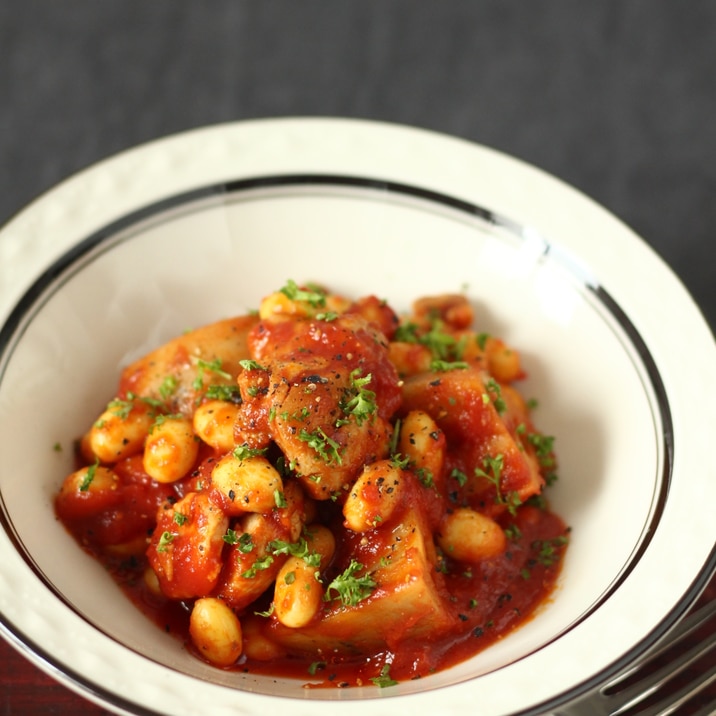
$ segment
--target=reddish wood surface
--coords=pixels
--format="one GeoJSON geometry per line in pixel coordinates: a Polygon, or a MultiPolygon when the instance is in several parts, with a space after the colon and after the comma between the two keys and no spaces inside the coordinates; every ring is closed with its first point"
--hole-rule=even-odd
{"type": "MultiPolygon", "coordinates": [[[[71,714],[75,716],[102,716],[110,713],[64,687],[42,672],[0,638],[0,716],[46,716],[71,714]]],[[[716,705],[716,685],[712,685],[699,699],[699,705],[716,705]]],[[[716,599],[716,578],[714,578],[698,602],[716,599]]],[[[685,677],[692,676],[699,670],[706,670],[714,657],[712,653],[703,664],[691,670],[685,677]]],[[[689,643],[705,638],[710,633],[702,629],[689,643]]],[[[692,711],[686,707],[680,713],[686,716],[692,711]]],[[[711,625],[710,631],[715,628],[711,625]]]]}
{"type": "Polygon", "coordinates": [[[49,716],[53,715],[92,716],[102,716],[109,713],[71,691],[42,672],[2,639],[0,639],[0,715],[5,716],[49,716]]]}

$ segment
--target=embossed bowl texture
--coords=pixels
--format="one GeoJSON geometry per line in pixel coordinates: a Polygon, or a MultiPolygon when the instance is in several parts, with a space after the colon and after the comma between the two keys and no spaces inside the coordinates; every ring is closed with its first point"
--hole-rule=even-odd
{"type": "Polygon", "coordinates": [[[213,714],[260,714],[284,704],[296,714],[345,713],[391,713],[463,712],[480,703],[480,714],[536,713],[555,706],[637,656],[686,609],[713,571],[716,529],[707,506],[716,503],[716,475],[703,429],[716,376],[714,341],[696,306],[668,267],[619,220],[572,188],[532,167],[484,147],[414,128],[351,120],[298,118],[254,121],[200,129],[132,149],[74,176],[29,206],[0,231],[0,632],[29,658],[71,688],[117,713],[196,714],[208,703],[213,714]],[[501,336],[521,351],[528,376],[521,391],[539,399],[538,426],[556,438],[560,480],[550,491],[551,504],[573,530],[558,589],[533,620],[477,656],[446,671],[391,688],[305,689],[304,682],[217,669],[197,660],[175,639],[155,627],[126,599],[103,568],[79,548],[53,513],[53,498],[72,465],[72,444],[113,395],[121,367],[187,328],[248,311],[288,279],[318,282],[353,297],[375,292],[403,311],[420,295],[464,291],[473,303],[480,329],[501,336]]]}

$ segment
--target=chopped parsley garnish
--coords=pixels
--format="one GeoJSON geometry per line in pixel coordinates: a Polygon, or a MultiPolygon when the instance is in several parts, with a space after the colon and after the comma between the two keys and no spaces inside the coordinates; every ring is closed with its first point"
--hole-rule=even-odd
{"type": "Polygon", "coordinates": [[[357,576],[357,572],[363,569],[363,565],[352,558],[349,566],[328,585],[324,598],[327,602],[339,598],[344,606],[354,606],[371,595],[377,584],[368,574],[357,576]]]}
{"type": "Polygon", "coordinates": [[[268,448],[251,448],[245,443],[234,448],[232,452],[233,456],[240,461],[259,456],[264,455],[267,449],[268,448]]]}
{"type": "Polygon", "coordinates": [[[317,320],[329,322],[336,320],[340,316],[337,312],[329,311],[328,312],[318,313],[315,317],[317,320]]]}
{"type": "Polygon", "coordinates": [[[276,459],[274,465],[275,468],[283,478],[290,474],[290,470],[285,457],[282,453],[276,459]]]}
{"type": "Polygon", "coordinates": [[[183,526],[187,522],[189,518],[185,515],[181,513],[175,511],[173,515],[173,519],[175,523],[179,526],[183,526]]]}
{"type": "Polygon", "coordinates": [[[274,491],[274,501],[277,508],[286,508],[288,504],[285,497],[284,493],[280,489],[276,488],[274,491]]]}
{"type": "Polygon", "coordinates": [[[325,462],[329,464],[336,463],[342,465],[342,458],[339,451],[341,446],[335,441],[326,435],[324,431],[319,427],[311,433],[304,429],[301,430],[298,436],[300,440],[304,442],[325,462]]]}
{"type": "Polygon", "coordinates": [[[400,453],[393,453],[390,458],[390,462],[392,466],[398,469],[407,469],[411,464],[411,460],[409,456],[404,456],[400,453]]]}
{"type": "Polygon", "coordinates": [[[79,490],[81,492],[86,492],[90,487],[95,477],[96,471],[99,464],[99,460],[96,460],[92,465],[88,467],[87,471],[80,485],[79,490]]]}
{"type": "Polygon", "coordinates": [[[236,543],[238,545],[238,549],[241,553],[246,554],[250,553],[254,548],[254,544],[251,537],[250,533],[242,533],[239,537],[236,543]]]}
{"type": "Polygon", "coordinates": [[[418,331],[418,327],[415,323],[409,322],[399,325],[394,333],[393,340],[397,342],[417,343],[419,339],[418,331]]]}
{"type": "Polygon", "coordinates": [[[175,414],[160,414],[156,416],[149,430],[150,434],[158,427],[162,425],[169,420],[174,420],[181,419],[185,416],[179,413],[175,414]]]}
{"type": "Polygon", "coordinates": [[[366,376],[360,376],[360,369],[354,369],[350,375],[351,385],[349,395],[351,397],[341,403],[341,408],[345,414],[354,416],[358,425],[361,425],[364,420],[375,415],[377,411],[376,394],[372,391],[365,387],[372,381],[372,376],[369,372],[366,376]]]}
{"type": "Polygon", "coordinates": [[[467,483],[468,479],[466,474],[457,468],[453,468],[449,476],[456,480],[461,487],[467,483]]]}
{"type": "MultiPolygon", "coordinates": [[[[138,396],[131,391],[126,393],[126,399],[116,398],[109,402],[107,406],[108,411],[122,420],[126,420],[133,408],[136,400],[138,400],[153,408],[162,408],[162,401],[153,398],[138,396]]],[[[97,423],[97,427],[102,427],[102,420],[97,423]]]]}
{"type": "Polygon", "coordinates": [[[227,380],[231,380],[232,376],[222,369],[222,360],[218,358],[212,361],[206,361],[202,359],[197,359],[197,374],[192,385],[195,390],[201,390],[203,387],[203,377],[205,372],[211,372],[227,380]]]}
{"type": "Polygon", "coordinates": [[[253,611],[256,616],[266,617],[270,617],[273,613],[275,608],[275,604],[272,602],[268,609],[264,611],[253,611]]]}
{"type": "Polygon", "coordinates": [[[500,482],[502,472],[504,465],[504,455],[501,453],[494,457],[488,455],[483,460],[484,470],[476,466],[474,471],[477,476],[484,477],[494,485],[496,493],[495,498],[496,503],[506,506],[509,513],[513,515],[516,514],[516,510],[522,503],[517,492],[513,491],[506,494],[503,493],[500,482]]]}
{"type": "Polygon", "coordinates": [[[258,572],[268,569],[275,559],[270,555],[265,555],[264,557],[258,558],[250,568],[241,574],[242,577],[250,579],[255,578],[258,572]]]}
{"type": "Polygon", "coordinates": [[[241,396],[238,386],[233,385],[215,384],[208,385],[206,392],[206,397],[215,400],[221,400],[236,403],[241,403],[241,396]]]}
{"type": "Polygon", "coordinates": [[[427,346],[435,360],[447,361],[452,360],[457,360],[461,358],[461,350],[458,349],[458,344],[454,336],[444,331],[440,320],[435,320],[432,325],[430,331],[422,335],[418,339],[419,343],[427,346]]]}
{"type": "Polygon", "coordinates": [[[240,360],[239,363],[244,370],[254,370],[267,371],[268,369],[260,364],[254,360],[248,359],[240,360]]]}
{"type": "Polygon", "coordinates": [[[490,378],[486,383],[485,386],[489,393],[492,394],[492,400],[495,408],[499,415],[503,415],[507,407],[501,393],[501,388],[494,378],[490,378]]]}
{"type": "Polygon", "coordinates": [[[528,433],[527,438],[528,442],[534,447],[539,463],[541,467],[551,467],[554,463],[554,459],[552,454],[555,437],[543,435],[536,433],[528,433]]]}
{"type": "Polygon", "coordinates": [[[321,558],[319,553],[311,551],[305,538],[301,537],[298,542],[293,543],[280,540],[272,540],[268,545],[268,549],[275,555],[283,554],[296,557],[302,559],[308,566],[319,567],[321,558]]]}
{"type": "Polygon", "coordinates": [[[371,681],[376,685],[381,688],[392,686],[399,683],[390,677],[390,664],[385,664],[382,668],[379,676],[375,677],[371,677],[371,681]]]}
{"type": "MultiPolygon", "coordinates": [[[[232,529],[228,529],[225,535],[223,535],[223,541],[228,544],[233,545],[238,544],[241,538],[236,531],[232,529]]],[[[245,535],[241,535],[242,537],[245,535]]]]}
{"type": "Polygon", "coordinates": [[[486,346],[487,342],[491,335],[485,332],[480,332],[476,337],[476,342],[481,351],[485,351],[486,346]]]}
{"type": "Polygon", "coordinates": [[[176,390],[179,384],[177,377],[172,375],[167,375],[163,380],[159,388],[159,392],[164,400],[168,399],[176,390]]]}
{"type": "Polygon", "coordinates": [[[307,406],[303,406],[300,410],[295,410],[292,414],[287,411],[282,411],[279,416],[283,421],[288,422],[289,420],[299,422],[305,422],[309,418],[311,414],[311,410],[307,406]]]}
{"type": "Polygon", "coordinates": [[[532,543],[532,547],[537,553],[537,559],[539,563],[545,566],[551,566],[558,560],[559,554],[559,548],[564,546],[568,542],[568,538],[564,535],[548,540],[537,540],[532,543]]]}
{"type": "Polygon", "coordinates": [[[534,494],[528,499],[526,503],[540,510],[544,511],[547,507],[547,503],[544,495],[540,493],[541,494],[534,494]]]}
{"type": "Polygon", "coordinates": [[[168,531],[164,531],[160,537],[157,546],[157,552],[166,552],[169,545],[174,541],[175,535],[168,531]]]}
{"type": "Polygon", "coordinates": [[[399,439],[401,424],[401,420],[397,419],[395,423],[389,447],[389,452],[391,456],[397,454],[397,450],[399,439]]]}
{"type": "Polygon", "coordinates": [[[430,370],[433,372],[446,372],[454,370],[463,370],[469,367],[467,362],[461,361],[449,361],[438,359],[433,359],[430,364],[430,370]]]}
{"type": "Polygon", "coordinates": [[[422,467],[415,470],[415,473],[418,479],[424,487],[429,488],[434,486],[434,477],[432,471],[426,468],[422,467]]]}
{"type": "Polygon", "coordinates": [[[108,411],[120,418],[122,420],[126,420],[134,405],[132,397],[126,400],[117,398],[109,402],[107,407],[108,411]]]}
{"type": "Polygon", "coordinates": [[[315,308],[324,307],[326,302],[326,296],[324,291],[315,286],[303,289],[298,286],[295,281],[289,279],[284,287],[280,288],[281,293],[291,300],[305,302],[315,308]]]}

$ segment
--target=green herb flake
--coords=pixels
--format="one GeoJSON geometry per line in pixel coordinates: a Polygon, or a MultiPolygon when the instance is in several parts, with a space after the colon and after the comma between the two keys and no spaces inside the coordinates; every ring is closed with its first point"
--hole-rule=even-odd
{"type": "Polygon", "coordinates": [[[551,566],[557,562],[560,554],[560,548],[567,544],[568,540],[567,536],[559,536],[550,540],[537,540],[531,544],[532,548],[537,552],[537,561],[544,566],[551,566]]]}
{"type": "Polygon", "coordinates": [[[268,448],[251,448],[245,443],[234,448],[235,449],[231,452],[236,459],[241,461],[255,457],[264,455],[268,448]]]}
{"type": "Polygon", "coordinates": [[[395,423],[389,446],[389,454],[393,455],[397,454],[397,448],[399,440],[401,424],[401,420],[399,418],[395,423]]]}
{"type": "Polygon", "coordinates": [[[385,664],[382,668],[380,673],[378,677],[373,677],[370,679],[377,687],[384,688],[395,685],[399,683],[390,677],[390,664],[385,664]]]}
{"type": "Polygon", "coordinates": [[[418,343],[419,338],[418,327],[415,323],[411,322],[399,324],[393,336],[393,341],[398,342],[413,343],[418,343]]]}
{"type": "Polygon", "coordinates": [[[229,528],[224,536],[223,534],[223,541],[230,545],[234,545],[239,543],[240,537],[235,530],[229,528]]]}
{"type": "Polygon", "coordinates": [[[358,577],[357,573],[363,569],[363,565],[352,558],[349,566],[328,585],[325,593],[324,600],[328,601],[339,599],[344,606],[354,606],[371,595],[377,584],[367,573],[358,577]]]}
{"type": "Polygon", "coordinates": [[[418,343],[426,346],[430,351],[433,358],[437,361],[450,361],[458,357],[456,348],[457,342],[454,336],[444,331],[442,321],[436,319],[432,324],[430,331],[418,337],[418,343]]]}
{"type": "Polygon", "coordinates": [[[438,359],[433,359],[430,364],[430,371],[435,372],[447,372],[455,370],[463,370],[469,367],[467,362],[461,361],[449,361],[438,359]]]}
{"type": "Polygon", "coordinates": [[[121,399],[117,398],[109,402],[106,409],[121,420],[126,420],[128,417],[134,405],[133,399],[134,395],[132,393],[128,393],[128,399],[121,399]]]}
{"type": "Polygon", "coordinates": [[[326,669],[327,662],[323,661],[315,661],[310,664],[308,668],[308,673],[313,676],[320,670],[326,669]]]}
{"type": "Polygon", "coordinates": [[[506,404],[501,393],[501,387],[494,378],[490,378],[485,384],[488,391],[492,396],[494,406],[499,415],[503,415],[507,408],[506,404]]]}
{"type": "Polygon", "coordinates": [[[462,471],[457,468],[455,468],[451,471],[450,476],[458,482],[459,486],[463,487],[467,483],[468,479],[467,475],[462,471]]]}
{"type": "Polygon", "coordinates": [[[422,467],[417,469],[415,473],[418,479],[423,486],[427,488],[431,488],[435,485],[434,481],[434,477],[431,471],[427,468],[422,467]]]}
{"type": "Polygon", "coordinates": [[[315,567],[320,566],[321,557],[319,553],[311,551],[307,541],[304,537],[300,537],[297,542],[289,542],[282,540],[273,540],[268,544],[268,548],[273,555],[286,555],[296,557],[302,559],[308,566],[315,567]]]}
{"type": "Polygon", "coordinates": [[[254,544],[251,537],[250,533],[242,533],[237,542],[238,549],[241,553],[246,554],[250,553],[254,548],[254,544]]]}
{"type": "Polygon", "coordinates": [[[527,438],[528,442],[533,446],[539,463],[541,467],[550,467],[554,465],[553,449],[555,437],[544,435],[537,433],[528,433],[527,438]]]}
{"type": "Polygon", "coordinates": [[[390,460],[391,465],[397,469],[401,469],[404,470],[409,468],[411,464],[411,460],[409,456],[404,456],[400,453],[395,453],[391,455],[390,460]]]}
{"type": "Polygon", "coordinates": [[[95,477],[97,469],[99,465],[99,460],[96,460],[93,464],[89,466],[85,475],[80,485],[79,490],[80,492],[84,492],[88,491],[95,477]]]}
{"type": "Polygon", "coordinates": [[[245,370],[252,370],[267,371],[268,369],[254,360],[249,359],[245,359],[239,361],[240,366],[245,370]]]}
{"type": "Polygon", "coordinates": [[[179,413],[174,414],[160,414],[155,417],[149,429],[150,434],[156,429],[168,421],[173,420],[178,420],[183,419],[183,415],[179,413]]]}
{"type": "Polygon", "coordinates": [[[370,417],[374,417],[377,412],[376,393],[365,387],[372,381],[372,376],[369,372],[366,376],[360,376],[360,369],[356,369],[351,372],[350,377],[351,384],[348,392],[349,394],[347,398],[341,402],[340,406],[345,414],[354,416],[358,426],[370,417]]]}
{"type": "Polygon", "coordinates": [[[304,302],[315,308],[325,307],[326,297],[325,291],[314,286],[304,289],[300,288],[294,280],[289,279],[286,284],[279,291],[292,301],[304,302]]]}
{"type": "Polygon", "coordinates": [[[276,507],[280,509],[288,506],[284,493],[280,489],[276,488],[274,491],[274,499],[276,507]]]}
{"type": "Polygon", "coordinates": [[[174,541],[175,535],[168,531],[164,531],[160,537],[157,546],[156,551],[160,553],[166,552],[169,545],[174,541]]]}
{"type": "Polygon", "coordinates": [[[339,317],[338,313],[331,311],[316,314],[315,318],[320,321],[330,322],[335,320],[339,317]]]}
{"type": "Polygon", "coordinates": [[[222,369],[222,360],[218,358],[211,361],[207,361],[202,359],[196,359],[197,370],[197,374],[192,384],[193,388],[200,391],[203,387],[203,379],[205,372],[210,372],[226,380],[231,380],[232,376],[227,372],[222,369]]]}
{"type": "Polygon", "coordinates": [[[322,460],[328,464],[342,464],[342,458],[340,454],[340,445],[332,439],[319,427],[312,432],[302,429],[298,436],[301,441],[306,443],[322,460]]]}
{"type": "Polygon", "coordinates": [[[215,400],[221,400],[238,404],[242,402],[240,392],[238,386],[221,384],[212,384],[208,386],[205,394],[208,399],[215,400]]]}
{"type": "Polygon", "coordinates": [[[167,375],[163,380],[159,388],[159,392],[163,399],[166,400],[175,392],[179,384],[177,377],[172,375],[167,375]]]}
{"type": "Polygon", "coordinates": [[[517,492],[511,490],[507,495],[503,494],[500,482],[502,472],[504,465],[504,455],[501,453],[494,457],[488,455],[483,460],[484,470],[478,467],[474,469],[475,474],[486,479],[494,485],[496,494],[494,502],[505,506],[510,514],[515,515],[517,509],[522,503],[517,492]]]}
{"type": "Polygon", "coordinates": [[[258,572],[268,569],[273,563],[274,559],[270,554],[257,559],[251,567],[240,575],[244,578],[250,579],[255,578],[258,572]]]}

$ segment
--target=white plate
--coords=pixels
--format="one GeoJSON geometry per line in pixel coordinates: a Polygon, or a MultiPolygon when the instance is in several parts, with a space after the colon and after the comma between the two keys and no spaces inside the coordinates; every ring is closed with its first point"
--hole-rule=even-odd
{"type": "Polygon", "coordinates": [[[293,119],[249,122],[198,130],[129,151],[68,180],[22,212],[0,232],[0,520],[0,631],[30,659],[71,688],[119,713],[196,714],[209,702],[213,714],[262,714],[286,698],[293,714],[332,714],[338,698],[346,715],[411,709],[415,713],[460,713],[480,704],[480,714],[540,713],[590,686],[644,649],[688,607],[714,570],[716,531],[708,506],[716,502],[716,471],[704,433],[716,378],[716,352],[710,331],[680,283],[644,243],[601,207],[544,173],[489,149],[416,129],[350,120],[293,119]],[[558,592],[537,617],[514,634],[462,665],[428,678],[386,689],[307,691],[289,680],[272,680],[207,668],[150,624],[121,595],[101,568],[79,550],[52,515],[52,497],[71,465],[70,445],[113,393],[120,366],[182,330],[249,309],[288,278],[319,281],[354,296],[375,292],[401,310],[417,295],[464,289],[476,305],[480,328],[502,336],[522,351],[529,376],[523,391],[540,399],[539,427],[556,436],[561,478],[552,493],[553,504],[574,529],[558,592]]]}

